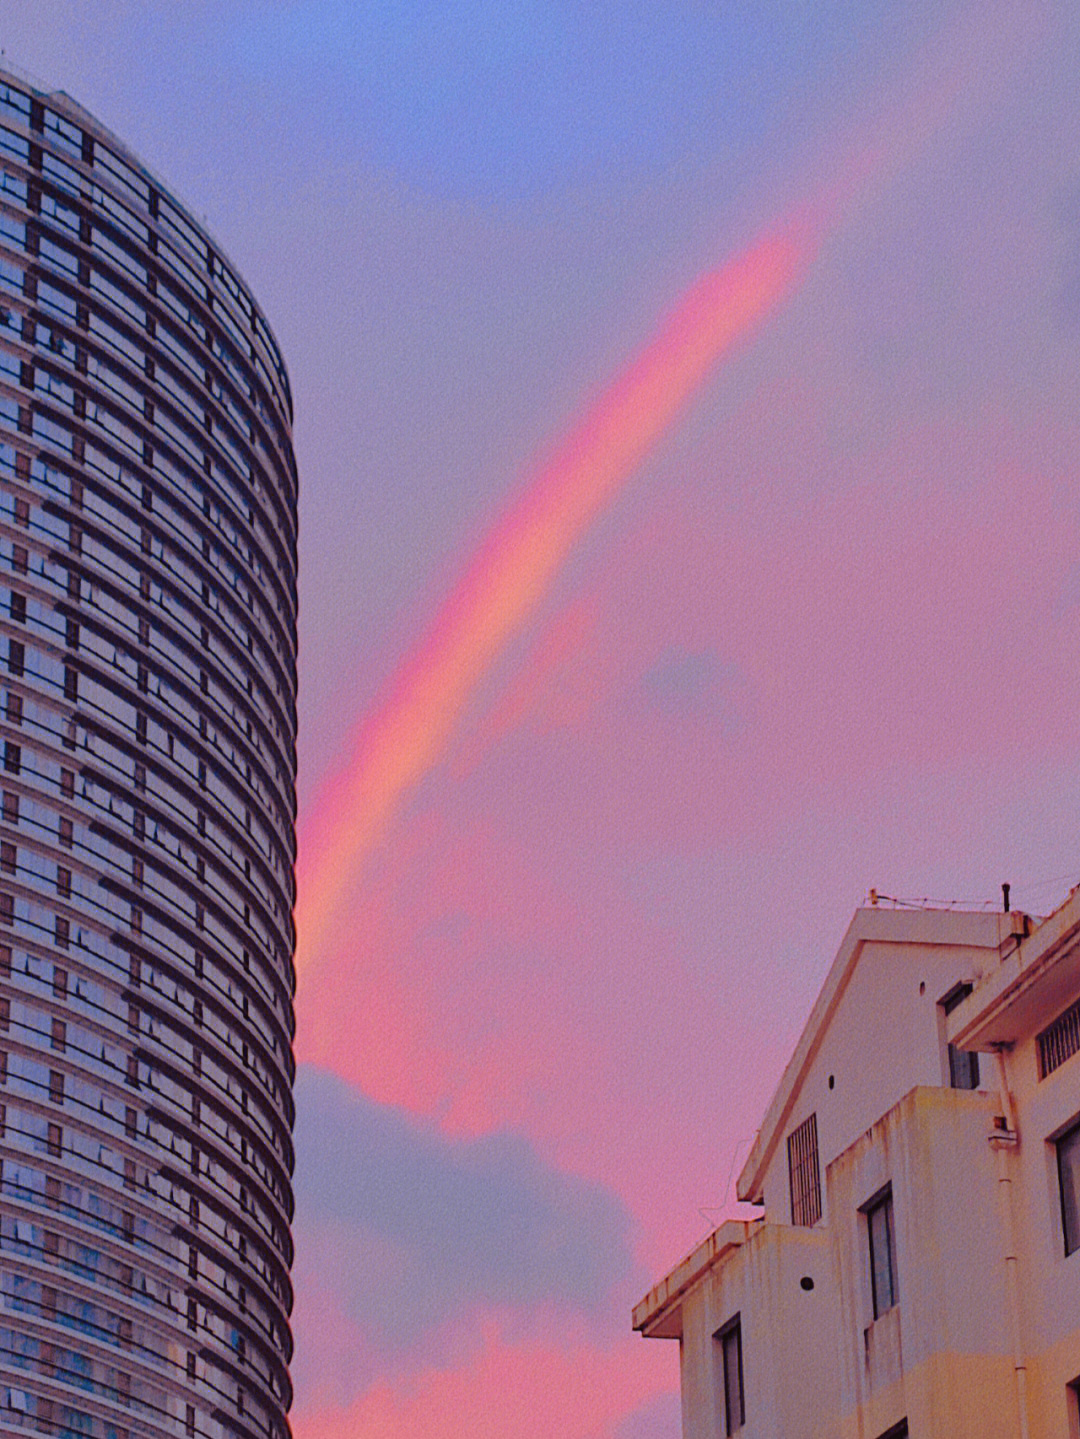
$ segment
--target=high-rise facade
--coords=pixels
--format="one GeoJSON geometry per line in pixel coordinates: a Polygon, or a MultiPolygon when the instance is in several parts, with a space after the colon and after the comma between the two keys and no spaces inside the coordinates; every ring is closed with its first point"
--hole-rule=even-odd
{"type": "Polygon", "coordinates": [[[274,339],[250,292],[205,232],[147,169],[73,101],[0,72],[0,1163],[0,1431],[123,1439],[287,1437],[291,1237],[296,546],[296,487],[288,380],[274,339]]]}

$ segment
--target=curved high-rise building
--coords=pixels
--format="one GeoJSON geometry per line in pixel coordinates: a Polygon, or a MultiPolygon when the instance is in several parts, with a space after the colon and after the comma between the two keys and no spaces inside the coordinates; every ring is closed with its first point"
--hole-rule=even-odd
{"type": "Polygon", "coordinates": [[[204,230],[147,169],[73,101],[0,73],[0,1160],[0,1431],[100,1439],[286,1439],[290,1314],[296,551],[296,484],[288,380],[275,342],[250,292],[204,230]]]}

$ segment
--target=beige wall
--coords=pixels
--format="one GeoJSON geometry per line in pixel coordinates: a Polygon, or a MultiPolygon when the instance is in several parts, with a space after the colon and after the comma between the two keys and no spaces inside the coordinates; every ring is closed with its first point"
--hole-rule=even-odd
{"type": "Polygon", "coordinates": [[[811,1113],[816,1113],[822,1169],[914,1085],[939,1086],[947,1082],[946,1044],[940,1000],[960,982],[974,983],[998,958],[997,951],[910,943],[869,942],[863,945],[851,977],[800,1088],[794,1108],[767,1169],[763,1188],[767,1214],[791,1222],[786,1136],[811,1113]]]}
{"type": "Polygon", "coordinates": [[[738,1313],[741,1319],[748,1434],[775,1435],[793,1439],[818,1439],[820,1414],[836,1412],[836,1371],[833,1353],[837,1308],[828,1238],[824,1231],[762,1225],[753,1230],[747,1243],[727,1252],[722,1261],[688,1294],[684,1303],[681,1360],[684,1439],[715,1439],[724,1432],[721,1360],[714,1334],[738,1313]],[[813,1290],[805,1291],[799,1282],[806,1276],[815,1281],[813,1290]]]}

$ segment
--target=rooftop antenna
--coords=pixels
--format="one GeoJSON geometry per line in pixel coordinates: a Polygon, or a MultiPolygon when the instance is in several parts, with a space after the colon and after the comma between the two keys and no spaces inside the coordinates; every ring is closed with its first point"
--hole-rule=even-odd
{"type": "Polygon", "coordinates": [[[1009,883],[1002,883],[1003,912],[1010,913],[1010,891],[1011,887],[1009,883]]]}

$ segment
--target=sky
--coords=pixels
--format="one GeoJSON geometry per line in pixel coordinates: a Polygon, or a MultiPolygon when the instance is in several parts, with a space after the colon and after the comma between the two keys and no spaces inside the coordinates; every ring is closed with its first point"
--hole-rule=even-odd
{"type": "Polygon", "coordinates": [[[385,0],[3,0],[4,61],[73,96],[115,130],[207,223],[261,300],[291,370],[301,486],[300,900],[298,905],[296,1439],[677,1439],[677,1346],[632,1335],[629,1307],[720,1220],[762,1113],[847,924],[871,886],[887,896],[993,903],[1008,880],[1017,906],[1045,913],[1078,881],[1076,717],[1080,710],[1080,10],[1069,0],[385,0]]]}

